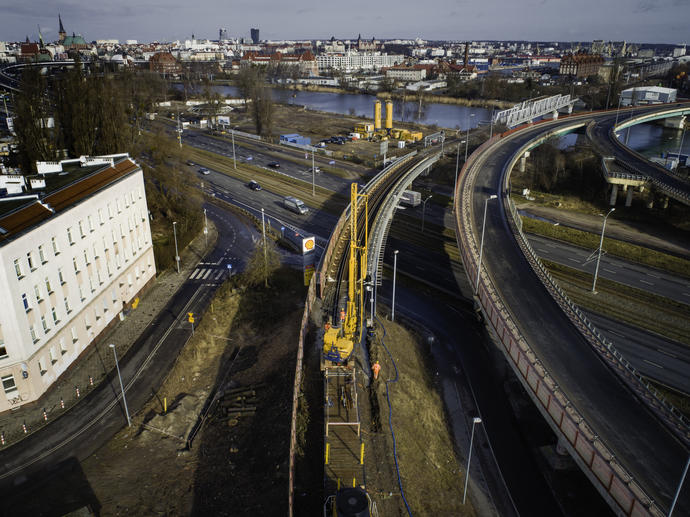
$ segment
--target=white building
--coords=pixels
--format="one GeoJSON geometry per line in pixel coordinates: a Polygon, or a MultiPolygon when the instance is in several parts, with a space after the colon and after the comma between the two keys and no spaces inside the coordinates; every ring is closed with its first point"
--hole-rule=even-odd
{"type": "Polygon", "coordinates": [[[419,82],[426,78],[426,68],[417,68],[401,66],[397,67],[393,67],[386,70],[386,77],[389,78],[400,81],[411,82],[419,82]]]}
{"type": "Polygon", "coordinates": [[[106,162],[72,160],[42,166],[48,187],[42,199],[28,199],[19,208],[5,209],[0,200],[0,287],[4,300],[4,309],[0,314],[0,379],[4,396],[0,393],[0,412],[38,399],[100,334],[120,317],[123,310],[156,275],[142,169],[126,155],[107,156],[106,162]],[[64,173],[54,172],[62,169],[62,165],[70,166],[74,181],[51,191],[51,179],[64,181],[64,173]]]}
{"type": "Polygon", "coordinates": [[[652,86],[645,86],[626,89],[621,92],[622,97],[621,102],[622,106],[654,104],[671,103],[676,101],[677,89],[652,86]]]}
{"type": "Polygon", "coordinates": [[[405,56],[383,54],[379,52],[366,52],[349,51],[342,53],[323,53],[316,56],[318,71],[324,71],[332,69],[338,70],[342,70],[346,72],[362,70],[378,70],[384,67],[390,67],[403,62],[405,56]]]}

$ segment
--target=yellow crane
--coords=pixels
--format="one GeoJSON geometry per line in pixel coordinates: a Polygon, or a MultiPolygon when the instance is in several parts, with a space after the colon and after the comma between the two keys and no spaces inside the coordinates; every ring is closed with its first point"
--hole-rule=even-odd
{"type": "Polygon", "coordinates": [[[364,279],[366,275],[367,267],[368,221],[368,195],[358,193],[358,183],[351,183],[350,221],[350,250],[348,264],[348,294],[345,307],[341,307],[339,312],[340,326],[336,326],[330,322],[325,325],[323,352],[325,362],[340,365],[348,361],[357,340],[361,339],[362,319],[362,313],[364,306],[364,279]],[[358,240],[357,221],[360,202],[364,207],[364,229],[363,244],[360,245],[358,240]]]}

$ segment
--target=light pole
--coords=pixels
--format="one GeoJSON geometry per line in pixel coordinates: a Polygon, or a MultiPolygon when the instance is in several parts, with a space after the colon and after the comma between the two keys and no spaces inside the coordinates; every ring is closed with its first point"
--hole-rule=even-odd
{"type": "MultiPolygon", "coordinates": [[[[445,132],[443,131],[441,131],[441,145],[442,143],[441,150],[441,156],[443,159],[444,154],[444,150],[445,132]]],[[[385,163],[384,164],[385,166],[385,163]]]]}
{"type": "Polygon", "coordinates": [[[614,127],[616,126],[618,122],[619,112],[621,104],[622,98],[622,92],[620,92],[619,95],[619,100],[617,109],[616,113],[616,117],[614,127]]]}
{"type": "Polygon", "coordinates": [[[430,194],[426,199],[422,201],[423,205],[422,220],[422,225],[421,230],[422,234],[424,232],[425,214],[425,210],[426,202],[433,197],[430,194]]]}
{"type": "Polygon", "coordinates": [[[236,160],[235,148],[234,129],[232,129],[231,132],[232,138],[233,156],[234,168],[237,169],[236,160]]]}
{"type": "Polygon", "coordinates": [[[689,456],[686,462],[685,467],[678,486],[671,506],[667,517],[672,517],[673,512],[679,495],[690,465],[690,458],[689,456]]]}
{"type": "Polygon", "coordinates": [[[131,427],[131,421],[126,400],[125,395],[122,379],[119,367],[118,358],[116,353],[116,349],[114,344],[109,344],[109,346],[113,351],[117,371],[120,385],[121,389],[122,397],[126,415],[128,426],[131,427]]]}
{"type": "Polygon", "coordinates": [[[474,417],[472,426],[470,446],[467,465],[463,495],[463,499],[462,504],[464,505],[466,500],[466,496],[469,477],[470,471],[470,466],[472,453],[473,441],[474,433],[476,424],[481,424],[483,420],[479,417],[474,417]]]}
{"type": "Polygon", "coordinates": [[[264,252],[264,271],[265,283],[265,287],[268,287],[267,278],[267,255],[266,240],[265,221],[264,212],[264,208],[261,209],[262,221],[263,246],[264,252]]]}
{"type": "Polygon", "coordinates": [[[396,286],[397,264],[397,258],[399,251],[395,249],[393,253],[394,255],[394,268],[393,285],[392,302],[391,321],[394,321],[395,315],[395,294],[396,286]]]}
{"type": "Polygon", "coordinates": [[[609,215],[614,211],[615,211],[615,207],[611,208],[604,218],[602,228],[600,243],[595,270],[591,292],[596,294],[596,290],[595,290],[598,273],[603,243],[606,221],[609,215]]]}
{"type": "Polygon", "coordinates": [[[493,131],[494,113],[495,107],[492,107],[492,110],[490,124],[490,135],[489,139],[491,139],[493,135],[493,131]]]}
{"type": "MultiPolygon", "coordinates": [[[[455,202],[455,197],[457,188],[457,184],[459,169],[459,153],[460,145],[466,141],[461,141],[458,145],[456,151],[456,160],[455,177],[453,195],[453,199],[455,202]]],[[[454,212],[455,207],[455,203],[454,202],[453,210],[454,212]]]]}
{"type": "MultiPolygon", "coordinates": [[[[686,125],[684,123],[683,126],[683,130],[678,150],[678,164],[676,168],[677,172],[680,167],[680,158],[684,141],[684,137],[686,129],[686,125]]],[[[686,165],[688,165],[687,162],[686,165]]]]}
{"type": "Polygon", "coordinates": [[[314,149],[312,146],[312,195],[314,198],[315,194],[315,164],[314,153],[314,149]]]}
{"type": "Polygon", "coordinates": [[[468,118],[467,119],[467,128],[466,139],[465,156],[464,160],[466,163],[467,159],[468,151],[469,138],[470,122],[470,118],[475,116],[475,114],[470,114],[468,118]]]}
{"type": "Polygon", "coordinates": [[[494,194],[489,196],[485,201],[484,210],[481,239],[480,248],[479,260],[477,268],[477,273],[475,285],[475,294],[479,295],[478,294],[478,289],[481,267],[482,263],[483,249],[487,211],[488,201],[491,200],[496,199],[498,196],[494,194]]]}
{"type": "Polygon", "coordinates": [[[206,246],[208,245],[207,234],[208,236],[207,219],[207,209],[205,208],[203,209],[204,215],[204,222],[205,220],[204,228],[205,242],[206,246]]]}
{"type": "Polygon", "coordinates": [[[179,265],[180,259],[178,252],[178,246],[176,236],[176,226],[177,222],[173,222],[174,237],[175,247],[175,258],[177,269],[178,274],[180,273],[180,269],[179,265]]]}

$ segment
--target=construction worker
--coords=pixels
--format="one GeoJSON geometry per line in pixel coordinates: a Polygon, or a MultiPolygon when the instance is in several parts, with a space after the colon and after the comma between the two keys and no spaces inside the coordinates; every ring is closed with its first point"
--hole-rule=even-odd
{"type": "Polygon", "coordinates": [[[376,361],[372,367],[373,372],[374,376],[374,379],[377,380],[378,378],[379,373],[381,369],[381,367],[379,363],[379,361],[376,361]]]}
{"type": "Polygon", "coordinates": [[[331,327],[331,326],[330,322],[326,322],[325,326],[324,327],[327,332],[331,327]]]}
{"type": "Polygon", "coordinates": [[[340,314],[340,319],[341,323],[344,323],[346,314],[344,309],[342,308],[341,307],[340,314]]]}

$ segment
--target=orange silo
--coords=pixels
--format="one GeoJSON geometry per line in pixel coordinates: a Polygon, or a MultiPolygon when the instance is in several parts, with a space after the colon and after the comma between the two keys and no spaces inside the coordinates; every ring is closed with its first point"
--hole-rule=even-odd
{"type": "Polygon", "coordinates": [[[385,126],[387,130],[391,130],[393,127],[393,103],[391,100],[387,100],[386,103],[386,126],[385,126]]]}
{"type": "Polygon", "coordinates": [[[381,129],[381,108],[382,108],[380,100],[376,100],[374,106],[374,130],[377,131],[381,129]]]}

